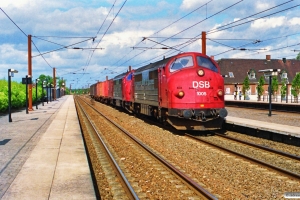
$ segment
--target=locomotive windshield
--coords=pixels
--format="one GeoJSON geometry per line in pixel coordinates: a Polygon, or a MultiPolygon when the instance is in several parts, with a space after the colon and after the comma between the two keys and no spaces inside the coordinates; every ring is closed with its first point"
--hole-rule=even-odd
{"type": "Polygon", "coordinates": [[[198,67],[199,66],[204,67],[211,70],[215,72],[218,72],[218,69],[212,62],[209,58],[201,57],[202,56],[197,56],[198,67]]]}
{"type": "Polygon", "coordinates": [[[193,66],[193,61],[192,56],[186,56],[184,57],[178,58],[172,63],[170,68],[170,72],[173,72],[181,69],[184,68],[193,66]]]}

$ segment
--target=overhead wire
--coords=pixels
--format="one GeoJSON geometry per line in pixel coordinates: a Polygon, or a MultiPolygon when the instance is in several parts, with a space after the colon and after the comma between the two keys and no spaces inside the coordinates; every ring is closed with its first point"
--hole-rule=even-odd
{"type": "MultiPolygon", "coordinates": [[[[111,22],[104,33],[99,41],[96,46],[96,49],[101,42],[104,37],[115,20],[117,16],[118,16],[120,12],[123,8],[125,4],[127,1],[128,0],[125,0],[120,8],[111,22]]],[[[94,54],[94,51],[92,51],[91,56],[90,56],[85,68],[86,69],[88,67],[91,60],[94,54]]],[[[112,7],[111,9],[112,11],[112,8],[113,8],[115,3],[114,3],[112,7]]],[[[99,28],[98,33],[100,30],[99,28]]],[[[100,29],[102,26],[101,24],[101,26],[100,29]]]]}
{"type": "Polygon", "coordinates": [[[256,19],[250,20],[236,25],[221,29],[218,29],[214,31],[210,31],[206,34],[214,33],[228,29],[232,28],[248,23],[264,18],[280,13],[294,8],[299,6],[300,4],[299,4],[295,6],[294,6],[278,11],[274,13],[269,14],[258,18],[256,19]]]}
{"type": "Polygon", "coordinates": [[[295,0],[291,0],[286,2],[285,2],[267,9],[262,11],[248,16],[237,20],[225,25],[215,28],[209,31],[207,31],[207,34],[212,33],[213,33],[218,30],[220,30],[218,29],[224,30],[226,29],[220,29],[222,28],[223,28],[232,24],[234,24],[247,19],[251,17],[253,17],[260,14],[276,8],[288,3],[290,3],[290,2],[295,0]]]}
{"type": "MultiPolygon", "coordinates": [[[[185,31],[189,30],[189,29],[194,27],[199,24],[213,17],[238,4],[244,0],[241,0],[237,2],[213,14],[208,17],[204,18],[206,19],[201,20],[194,24],[173,35],[159,42],[161,43],[179,34],[184,32],[185,31]]],[[[157,59],[157,58],[162,56],[164,54],[160,54],[162,55],[156,56],[153,58],[147,60],[143,62],[136,64],[139,66],[145,63],[147,63],[152,60],[157,59]]],[[[134,58],[132,58],[128,60],[121,64],[123,65],[127,62],[131,60],[132,59],[134,58]]],[[[136,55],[135,57],[145,52],[147,50],[144,50],[144,51],[136,55]]],[[[154,45],[150,47],[154,47],[157,45],[154,45]]],[[[173,50],[171,50],[166,53],[168,53],[173,50]]],[[[199,37],[199,36],[200,35],[196,36],[199,37]]]]}
{"type": "MultiPolygon", "coordinates": [[[[208,6],[206,5],[214,0],[211,0],[193,10],[182,17],[176,20],[170,24],[164,27],[152,34],[148,37],[146,38],[150,38],[151,36],[156,34],[176,23],[188,16],[190,15],[201,8],[205,6],[208,6]]],[[[136,55],[132,58],[128,60],[127,60],[120,65],[119,66],[123,65],[133,59],[139,55],[143,53],[144,52],[140,52],[140,53],[136,55]]],[[[134,49],[132,49],[132,50],[116,62],[113,65],[113,66],[117,64],[118,62],[131,53],[134,49]]],[[[143,40],[138,43],[139,44],[137,44],[133,46],[137,46],[141,44],[144,40],[143,40]]],[[[118,68],[117,66],[116,68],[118,68]]]]}
{"type": "Polygon", "coordinates": [[[15,23],[9,16],[2,8],[0,8],[1,10],[9,19],[22,33],[27,37],[29,36],[15,23]]]}
{"type": "MultiPolygon", "coordinates": [[[[215,31],[213,32],[208,31],[207,34],[212,33],[213,33],[227,29],[241,25],[245,24],[245,23],[249,23],[260,19],[263,18],[273,15],[277,14],[296,7],[300,5],[295,5],[297,6],[293,6],[289,8],[281,10],[277,12],[269,14],[259,18],[254,19],[250,21],[244,22],[244,23],[233,26],[229,27],[219,30],[217,29],[218,30],[212,29],[215,31]]],[[[224,53],[226,53],[232,50],[230,50],[214,55],[215,56],[220,55],[224,53]]],[[[202,34],[198,34],[198,35],[194,37],[196,38],[198,37],[202,34]]],[[[276,6],[272,8],[273,9],[279,6],[276,6]]],[[[250,17],[251,16],[251,17],[255,15],[251,15],[247,17],[250,17]]],[[[191,41],[191,43],[189,45],[194,42],[196,41],[191,41]]],[[[282,5],[286,3],[288,3],[286,2],[282,4],[279,5],[282,5]]],[[[262,12],[259,12],[259,14],[262,13],[262,12]]],[[[270,9],[266,9],[269,10],[270,10],[270,9]]],[[[184,46],[185,47],[188,45],[184,46]]],[[[289,2],[291,1],[287,1],[289,2]]],[[[266,11],[262,11],[264,12],[266,11]]],[[[244,17],[243,19],[245,19],[244,17]]],[[[225,26],[227,26],[226,24],[225,26]]],[[[220,28],[219,26],[218,28],[220,28]]]]}
{"type": "Polygon", "coordinates": [[[31,41],[37,50],[41,55],[44,60],[48,65],[50,68],[53,68],[46,60],[42,54],[41,54],[39,49],[37,47],[33,41],[31,41]]]}
{"type": "Polygon", "coordinates": [[[64,47],[60,48],[46,52],[38,54],[39,55],[31,56],[34,57],[41,56],[49,53],[61,50],[67,48],[71,46],[73,46],[77,44],[79,44],[85,42],[89,40],[91,40],[91,38],[75,43],[65,46],[61,45],[64,47]]]}

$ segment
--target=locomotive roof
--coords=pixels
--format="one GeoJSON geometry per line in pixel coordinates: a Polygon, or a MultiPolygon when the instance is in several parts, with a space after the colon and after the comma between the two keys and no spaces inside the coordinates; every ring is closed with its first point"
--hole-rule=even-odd
{"type": "Polygon", "coordinates": [[[166,58],[162,60],[152,63],[149,64],[145,66],[139,68],[135,70],[135,74],[141,73],[143,71],[150,69],[154,70],[157,69],[163,65],[165,65],[170,59],[174,57],[173,55],[172,57],[166,58]]]}

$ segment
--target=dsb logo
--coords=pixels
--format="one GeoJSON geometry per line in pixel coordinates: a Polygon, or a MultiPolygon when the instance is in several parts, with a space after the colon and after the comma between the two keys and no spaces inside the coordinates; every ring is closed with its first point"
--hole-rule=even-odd
{"type": "Polygon", "coordinates": [[[200,82],[196,81],[193,81],[192,84],[193,84],[193,88],[210,88],[210,82],[208,81],[198,81],[200,82]]]}

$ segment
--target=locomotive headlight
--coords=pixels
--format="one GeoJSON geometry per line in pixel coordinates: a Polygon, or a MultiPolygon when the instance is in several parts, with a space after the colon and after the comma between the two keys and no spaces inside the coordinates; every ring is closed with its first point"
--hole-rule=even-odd
{"type": "Polygon", "coordinates": [[[184,95],[184,93],[185,92],[182,91],[178,92],[178,96],[181,97],[185,96],[184,95]]]}
{"type": "Polygon", "coordinates": [[[179,98],[183,98],[185,94],[182,90],[180,91],[175,93],[175,96],[179,98]]]}
{"type": "Polygon", "coordinates": [[[217,96],[221,96],[219,97],[223,96],[223,91],[222,90],[218,90],[217,94],[219,95],[217,96]]]}
{"type": "Polygon", "coordinates": [[[199,76],[204,76],[204,74],[205,74],[203,69],[199,69],[197,73],[199,76]]]}

